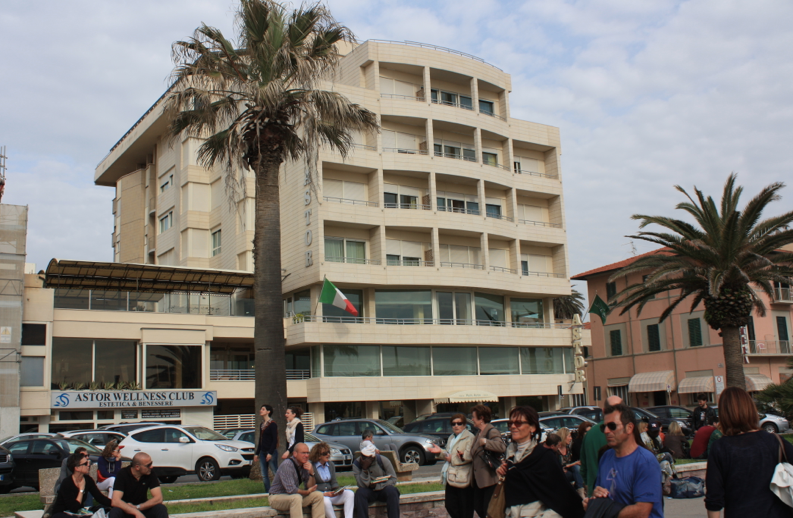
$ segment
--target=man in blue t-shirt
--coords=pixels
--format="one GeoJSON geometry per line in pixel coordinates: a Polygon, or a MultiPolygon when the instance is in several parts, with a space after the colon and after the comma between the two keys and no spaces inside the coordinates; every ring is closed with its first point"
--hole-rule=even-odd
{"type": "Polygon", "coordinates": [[[652,452],[643,447],[633,411],[622,403],[611,407],[611,412],[604,416],[604,431],[609,449],[604,454],[598,465],[598,473],[592,498],[609,498],[625,506],[618,517],[655,518],[663,518],[662,493],[662,475],[658,462],[652,452]]]}

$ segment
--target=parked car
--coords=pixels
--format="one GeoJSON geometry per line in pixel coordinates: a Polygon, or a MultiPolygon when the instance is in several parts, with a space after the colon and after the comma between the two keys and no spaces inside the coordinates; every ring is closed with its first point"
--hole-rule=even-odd
{"type": "MultiPolygon", "coordinates": [[[[784,417],[768,413],[759,413],[759,420],[760,428],[770,433],[784,433],[790,431],[791,427],[789,421],[784,417]]],[[[710,408],[713,408],[718,417],[718,405],[709,405],[710,408]]]]}
{"type": "MultiPolygon", "coordinates": [[[[490,424],[500,432],[502,437],[508,445],[511,441],[511,431],[509,430],[508,423],[509,419],[505,418],[491,420],[490,424]]],[[[541,420],[540,424],[542,429],[540,441],[541,442],[545,441],[549,432],[550,434],[553,430],[547,428],[546,429],[541,420]]],[[[472,433],[476,434],[478,430],[472,430],[472,433]]]]}
{"type": "Polygon", "coordinates": [[[24,433],[4,438],[0,443],[2,445],[19,440],[25,439],[42,438],[47,438],[54,437],[58,434],[52,433],[24,433]]]}
{"type": "MultiPolygon", "coordinates": [[[[409,423],[401,429],[406,433],[421,434],[434,436],[438,439],[438,443],[443,447],[453,430],[450,422],[451,416],[433,417],[409,423]]],[[[473,430],[474,426],[472,420],[467,420],[467,426],[468,430],[473,430]]]]}
{"type": "Polygon", "coordinates": [[[582,416],[578,415],[565,414],[545,417],[540,417],[540,423],[543,428],[555,431],[563,427],[568,428],[573,436],[577,434],[578,427],[583,423],[595,424],[595,422],[582,416]]]}
{"type": "Polygon", "coordinates": [[[55,468],[60,468],[63,460],[74,452],[79,447],[85,447],[92,461],[96,462],[102,452],[95,447],[83,441],[58,437],[47,437],[45,438],[25,438],[5,444],[5,446],[12,456],[16,465],[14,469],[14,480],[9,489],[18,487],[27,486],[39,490],[39,480],[38,473],[40,469],[55,468]]]}
{"type": "Polygon", "coordinates": [[[658,416],[659,420],[662,424],[662,431],[666,433],[669,425],[673,422],[677,422],[686,437],[693,433],[692,416],[692,411],[684,407],[672,405],[663,405],[661,406],[648,407],[647,410],[658,416]]]}
{"type": "Polygon", "coordinates": [[[14,482],[14,473],[15,464],[13,457],[9,450],[2,446],[0,446],[0,494],[6,493],[10,490],[14,482]]]}
{"type": "Polygon", "coordinates": [[[428,450],[435,444],[441,445],[437,438],[427,435],[406,433],[401,429],[385,421],[377,419],[348,419],[320,424],[313,430],[313,435],[325,442],[331,441],[343,444],[353,452],[358,451],[363,431],[370,428],[374,434],[373,441],[379,449],[384,450],[396,448],[401,463],[414,462],[422,465],[435,463],[436,459],[434,454],[428,450]]]}
{"type": "Polygon", "coordinates": [[[132,431],[147,427],[160,425],[164,425],[167,423],[155,422],[137,422],[133,423],[123,423],[110,425],[106,425],[98,428],[104,430],[117,431],[128,435],[132,431]]]}
{"type": "Polygon", "coordinates": [[[108,430],[76,430],[78,431],[62,432],[57,435],[67,438],[71,438],[84,441],[96,447],[101,450],[112,440],[116,440],[120,443],[127,435],[126,433],[108,430]]]}
{"type": "MultiPolygon", "coordinates": [[[[352,451],[344,445],[336,442],[327,442],[331,451],[331,460],[337,468],[346,468],[351,469],[353,460],[352,451]]],[[[248,428],[235,428],[221,431],[220,433],[230,439],[244,441],[256,444],[256,430],[248,428]]],[[[305,443],[310,448],[322,441],[311,433],[305,431],[304,435],[305,443]]]]}
{"type": "Polygon", "coordinates": [[[602,409],[596,406],[580,406],[576,407],[565,409],[566,413],[572,415],[578,415],[586,418],[594,422],[599,422],[603,421],[603,414],[602,409]]]}
{"type": "Polygon", "coordinates": [[[255,447],[251,442],[232,440],[212,430],[198,426],[162,425],[133,430],[120,444],[126,447],[125,454],[133,455],[139,452],[148,453],[152,458],[155,473],[162,482],[171,483],[182,475],[195,473],[201,481],[217,480],[224,474],[236,476],[247,476],[253,459],[255,447]]]}
{"type": "Polygon", "coordinates": [[[387,419],[386,421],[397,427],[402,428],[404,425],[404,417],[400,415],[401,416],[393,416],[387,419]]]}

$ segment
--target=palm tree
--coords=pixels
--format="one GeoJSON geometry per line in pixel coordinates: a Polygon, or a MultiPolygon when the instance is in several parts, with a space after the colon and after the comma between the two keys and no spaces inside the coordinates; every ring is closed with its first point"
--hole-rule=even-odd
{"type": "MultiPolygon", "coordinates": [[[[281,5],[271,0],[241,0],[237,16],[237,43],[226,39],[218,29],[202,24],[188,40],[174,43],[171,91],[166,100],[165,109],[170,118],[171,139],[184,135],[204,140],[198,151],[198,162],[205,167],[222,166],[226,173],[226,186],[238,184],[240,172],[249,170],[255,174],[256,194],[254,247],[255,351],[255,392],[256,408],[267,402],[277,409],[274,419],[284,430],[283,411],[287,404],[283,326],[279,178],[280,166],[287,160],[306,160],[306,183],[312,183],[315,175],[318,147],[325,145],[346,157],[353,145],[352,132],[374,131],[378,128],[376,115],[336,92],[322,89],[323,81],[330,80],[340,57],[336,44],[355,41],[351,30],[335,21],[328,10],[320,4],[304,5],[290,13],[281,5]]],[[[303,182],[303,177],[290,179],[303,182]]]]}
{"type": "Polygon", "coordinates": [[[582,316],[584,311],[584,299],[582,294],[574,288],[572,288],[571,295],[555,298],[553,300],[554,317],[567,320],[572,319],[575,314],[582,316]]]}
{"type": "Polygon", "coordinates": [[[725,184],[720,205],[695,187],[696,200],[679,186],[675,187],[690,200],[676,206],[694,218],[696,224],[661,216],[633,215],[633,219],[641,221],[640,228],[655,224],[665,228],[663,232],[642,232],[629,237],[663,245],[667,250],[640,258],[612,276],[611,280],[638,272],[650,271],[644,282],[631,285],[617,294],[614,306],[622,308],[621,315],[636,306],[639,315],[644,305],[658,294],[676,290],[673,301],[660,316],[660,321],[666,319],[679,304],[687,299],[691,301],[691,312],[704,301],[706,322],[714,329],[719,330],[723,341],[727,386],[746,389],[739,329],[747,324],[754,308],[760,316],[765,316],[765,304],[754,290],[760,290],[773,300],[773,282],[788,282],[793,273],[793,254],[781,251],[780,247],[793,242],[793,231],[783,229],[793,221],[793,211],[760,221],[762,213],[770,203],[781,199],[777,192],[785,186],[777,182],[766,187],[740,210],[738,206],[743,187],[735,187],[736,175],[731,173],[725,184]]]}

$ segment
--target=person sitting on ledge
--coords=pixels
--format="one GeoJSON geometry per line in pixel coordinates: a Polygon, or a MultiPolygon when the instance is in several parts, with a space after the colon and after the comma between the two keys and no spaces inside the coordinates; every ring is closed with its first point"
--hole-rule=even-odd
{"type": "Polygon", "coordinates": [[[399,518],[400,514],[399,501],[400,493],[396,486],[397,478],[395,470],[390,461],[377,453],[374,444],[368,443],[361,452],[361,456],[353,463],[353,473],[359,488],[355,494],[355,510],[357,518],[368,518],[368,512],[369,504],[375,501],[386,502],[387,518],[399,518]]]}
{"type": "Polygon", "coordinates": [[[113,507],[109,514],[109,518],[126,518],[132,516],[136,518],[168,518],[168,510],[162,503],[162,492],[157,476],[153,474],[152,469],[153,463],[151,458],[148,454],[141,452],[135,454],[130,465],[119,470],[115,478],[112,502],[113,507]],[[147,498],[150,490],[151,498],[147,498]]]}
{"type": "Polygon", "coordinates": [[[291,456],[281,463],[271,484],[269,495],[269,503],[272,508],[282,511],[288,511],[291,518],[303,518],[303,507],[311,507],[311,518],[325,518],[325,510],[323,493],[317,490],[315,479],[314,467],[309,459],[309,447],[301,442],[294,445],[291,456]],[[304,484],[305,489],[300,489],[300,484],[304,484]]]}

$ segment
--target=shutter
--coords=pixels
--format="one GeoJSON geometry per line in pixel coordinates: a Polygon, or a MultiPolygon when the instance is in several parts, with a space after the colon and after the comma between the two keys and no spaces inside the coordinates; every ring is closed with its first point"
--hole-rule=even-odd
{"type": "Polygon", "coordinates": [[[390,184],[386,183],[384,186],[384,192],[386,193],[390,193],[397,194],[401,191],[399,191],[399,186],[394,184],[390,184]]]}
{"type": "Polygon", "coordinates": [[[786,318],[783,316],[777,316],[776,319],[777,326],[778,336],[779,341],[789,341],[789,336],[787,322],[786,318]]]}
{"type": "Polygon", "coordinates": [[[506,268],[507,266],[507,250],[501,249],[489,249],[490,261],[490,265],[494,266],[506,268]]]}
{"type": "Polygon", "coordinates": [[[401,149],[413,150],[417,149],[416,136],[411,134],[403,133],[400,132],[396,134],[397,147],[401,149]]]}
{"type": "Polygon", "coordinates": [[[402,254],[403,258],[406,257],[420,258],[423,257],[423,250],[422,243],[418,242],[402,241],[402,254]]]}
{"type": "Polygon", "coordinates": [[[400,195],[411,196],[418,198],[422,195],[420,189],[414,187],[406,186],[399,186],[399,191],[398,191],[400,195]]]}
{"type": "Polygon", "coordinates": [[[416,87],[411,83],[395,80],[394,83],[394,93],[399,95],[410,96],[410,97],[414,96],[416,91],[416,87]]]}
{"type": "Polygon", "coordinates": [[[396,132],[388,130],[382,130],[381,132],[382,144],[383,148],[397,148],[397,143],[396,145],[397,139],[396,132]]]}
{"type": "Polygon", "coordinates": [[[482,264],[482,261],[480,261],[480,255],[481,249],[478,247],[467,247],[469,248],[470,260],[469,262],[473,264],[478,264],[476,265],[482,264]]]}
{"type": "Polygon", "coordinates": [[[452,260],[450,258],[449,245],[442,244],[440,245],[439,246],[439,261],[446,262],[448,262],[452,260]]]}
{"type": "Polygon", "coordinates": [[[699,318],[695,318],[693,319],[689,319],[688,322],[689,346],[694,347],[703,345],[702,336],[701,326],[701,322],[699,318]]]}
{"type": "Polygon", "coordinates": [[[538,160],[524,157],[519,157],[522,172],[523,171],[539,173],[539,164],[538,160]]]}
{"type": "Polygon", "coordinates": [[[450,262],[459,263],[469,263],[468,247],[464,246],[454,245],[449,245],[449,250],[450,262]]]}
{"type": "Polygon", "coordinates": [[[337,198],[343,198],[344,196],[343,182],[339,180],[327,179],[323,181],[323,195],[325,196],[337,198]]]}
{"type": "Polygon", "coordinates": [[[394,89],[395,81],[392,79],[380,76],[380,81],[381,93],[390,94],[394,94],[394,89]]]}
{"type": "Polygon", "coordinates": [[[549,273],[548,266],[548,257],[541,255],[535,255],[529,254],[528,258],[529,260],[529,270],[532,272],[545,273],[549,273]]]}
{"type": "Polygon", "coordinates": [[[661,351],[660,337],[659,324],[652,324],[647,326],[648,346],[648,351],[661,351]]]}
{"type": "Polygon", "coordinates": [[[622,355],[621,338],[620,334],[620,330],[611,330],[610,334],[611,356],[618,356],[622,355]]]}
{"type": "Polygon", "coordinates": [[[367,200],[366,191],[366,187],[364,183],[344,181],[344,197],[348,199],[357,200],[367,200]]]}
{"type": "Polygon", "coordinates": [[[519,209],[520,219],[529,220],[529,221],[542,222],[546,220],[543,217],[543,212],[542,207],[529,205],[519,205],[519,209]]]}
{"type": "Polygon", "coordinates": [[[500,207],[502,206],[503,202],[504,201],[500,198],[486,197],[486,204],[491,205],[496,205],[500,207]]]}
{"type": "Polygon", "coordinates": [[[400,256],[402,255],[401,250],[401,241],[393,239],[386,239],[386,253],[389,255],[395,255],[400,256]]]}

